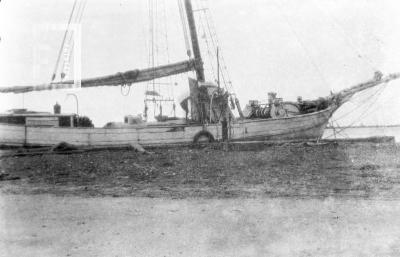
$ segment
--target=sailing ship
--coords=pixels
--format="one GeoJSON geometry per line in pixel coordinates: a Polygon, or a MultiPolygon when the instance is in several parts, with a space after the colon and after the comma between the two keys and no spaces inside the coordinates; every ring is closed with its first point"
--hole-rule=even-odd
{"type": "MultiPolygon", "coordinates": [[[[126,119],[124,126],[107,126],[102,128],[86,127],[79,126],[79,122],[73,122],[77,115],[59,114],[30,113],[16,111],[0,117],[0,145],[35,146],[55,145],[64,142],[74,145],[85,146],[119,146],[137,144],[145,146],[196,142],[229,141],[271,140],[292,140],[299,141],[318,140],[322,137],[324,130],[335,111],[352,98],[357,93],[379,85],[387,83],[400,77],[400,73],[384,75],[378,72],[369,80],[336,93],[311,101],[304,101],[300,98],[293,102],[286,102],[277,97],[275,93],[269,93],[268,103],[261,104],[256,101],[252,101],[242,110],[236,95],[221,87],[219,81],[215,84],[206,80],[191,0],[184,0],[184,9],[191,49],[193,57],[180,62],[139,70],[131,70],[110,75],[80,80],[81,89],[104,86],[125,86],[194,71],[197,78],[189,78],[190,95],[180,104],[186,113],[186,117],[181,119],[169,119],[160,117],[157,122],[137,122],[133,119],[126,119]],[[232,109],[237,109],[240,117],[234,117],[232,109]]],[[[0,88],[0,94],[13,93],[18,94],[38,91],[73,88],[75,82],[71,80],[31,86],[17,86],[0,88]]]]}

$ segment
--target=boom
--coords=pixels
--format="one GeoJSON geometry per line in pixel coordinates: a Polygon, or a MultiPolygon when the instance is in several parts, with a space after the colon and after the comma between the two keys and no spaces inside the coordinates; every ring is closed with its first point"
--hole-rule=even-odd
{"type": "MultiPolygon", "coordinates": [[[[120,72],[113,75],[84,79],[81,80],[81,87],[84,88],[104,86],[115,86],[124,85],[142,82],[164,77],[170,76],[195,70],[198,65],[194,59],[190,59],[190,60],[162,66],[140,70],[137,69],[124,72],[120,72]]],[[[72,88],[74,84],[73,79],[68,81],[51,83],[47,84],[23,86],[13,86],[0,88],[0,93],[25,93],[35,91],[40,91],[58,89],[65,89],[72,88]]]]}

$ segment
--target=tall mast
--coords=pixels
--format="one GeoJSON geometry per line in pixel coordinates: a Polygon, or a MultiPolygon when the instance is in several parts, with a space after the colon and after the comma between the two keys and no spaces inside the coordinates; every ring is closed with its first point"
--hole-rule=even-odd
{"type": "Polygon", "coordinates": [[[203,82],[205,81],[204,68],[199,45],[196,27],[191,0],[185,0],[185,6],[188,22],[190,33],[193,53],[196,61],[196,65],[195,69],[197,78],[198,81],[203,82]]]}

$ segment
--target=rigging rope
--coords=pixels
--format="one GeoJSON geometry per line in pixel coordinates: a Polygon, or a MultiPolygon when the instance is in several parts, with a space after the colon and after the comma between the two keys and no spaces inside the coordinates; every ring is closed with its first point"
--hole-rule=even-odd
{"type": "Polygon", "coordinates": [[[122,84],[120,88],[121,95],[124,96],[128,96],[130,93],[131,88],[132,84],[122,84]],[[128,92],[127,90],[124,94],[123,90],[125,90],[126,87],[128,87],[128,92]]]}
{"type": "Polygon", "coordinates": [[[350,126],[353,125],[364,117],[373,105],[375,105],[375,104],[379,98],[380,96],[386,88],[387,84],[385,83],[381,89],[380,89],[376,95],[376,96],[373,102],[371,102],[371,103],[359,117],[359,118],[354,121],[350,126]]]}
{"type": "MultiPolygon", "coordinates": [[[[203,13],[210,38],[214,48],[212,52],[214,55],[215,56],[215,52],[216,54],[218,47],[219,49],[219,44],[217,36],[213,27],[213,30],[210,25],[209,17],[207,15],[208,13],[204,6],[200,6],[204,9],[203,13]]],[[[224,72],[221,72],[221,76],[224,84],[227,90],[228,90],[224,72]]],[[[221,50],[219,50],[221,56],[220,60],[222,63],[224,67],[225,65],[223,61],[223,57],[221,53],[221,50]]],[[[218,57],[214,57],[216,58],[218,58],[218,57]]]]}
{"type": "MultiPolygon", "coordinates": [[[[148,40],[148,66],[154,69],[156,66],[168,64],[170,63],[169,42],[168,33],[167,8],[166,4],[167,0],[148,0],[148,8],[149,10],[148,15],[150,36],[148,40]]],[[[147,102],[151,102],[153,106],[154,116],[156,116],[156,111],[159,110],[162,115],[163,103],[168,102],[174,102],[174,96],[172,78],[169,76],[162,78],[150,80],[146,85],[146,88],[144,102],[147,107],[147,102]]],[[[145,108],[147,113],[148,107],[145,108]]]]}
{"type": "MultiPolygon", "coordinates": [[[[385,84],[371,96],[372,97],[376,96],[374,100],[365,108],[364,112],[361,113],[353,122],[346,126],[350,127],[352,126],[364,118],[367,113],[371,108],[376,103],[380,96],[386,88],[387,84],[386,82],[385,84]]],[[[346,129],[344,128],[343,128],[339,130],[335,130],[336,133],[341,133],[346,129]]],[[[338,125],[338,119],[334,119],[336,120],[332,120],[332,122],[336,122],[338,125]]],[[[350,113],[354,112],[355,109],[353,109],[350,113]]]]}
{"type": "Polygon", "coordinates": [[[61,46],[59,51],[57,59],[53,73],[51,80],[51,82],[54,81],[59,64],[61,55],[64,48],[65,42],[69,29],[72,19],[76,6],[78,0],[75,0],[73,6],[68,22],[67,27],[65,31],[61,46]]]}
{"type": "Polygon", "coordinates": [[[305,53],[309,60],[310,64],[314,66],[315,70],[316,70],[320,77],[323,81],[325,83],[328,85],[330,85],[330,84],[327,80],[315,61],[313,57],[310,55],[305,43],[301,40],[299,35],[298,34],[295,30],[290,22],[288,17],[283,10],[283,8],[274,0],[273,2],[278,11],[281,13],[284,20],[287,24],[296,38],[299,43],[299,44],[303,49],[305,53]]]}
{"type": "MultiPolygon", "coordinates": [[[[164,25],[163,29],[164,33],[165,49],[166,53],[166,61],[169,65],[170,61],[170,54],[169,45],[168,30],[168,26],[167,28],[168,21],[167,16],[168,18],[166,7],[166,0],[163,0],[162,3],[162,15],[163,19],[162,24],[164,25]]],[[[168,80],[167,95],[168,98],[174,100],[174,89],[171,76],[164,79],[166,79],[168,80]]]]}
{"type": "MultiPolygon", "coordinates": [[[[206,44],[207,52],[209,58],[207,58],[209,62],[211,69],[212,75],[215,81],[217,80],[217,77],[215,73],[214,60],[214,51],[210,45],[209,41],[208,41],[206,33],[207,33],[201,14],[199,16],[200,25],[202,30],[200,34],[204,34],[204,38],[203,38],[206,44]]],[[[200,10],[202,12],[205,10],[203,9],[197,9],[200,10]]],[[[198,6],[197,8],[199,8],[198,6]]]]}
{"type": "Polygon", "coordinates": [[[166,8],[165,0],[163,0],[162,3],[162,14],[163,20],[162,24],[164,25],[163,29],[164,33],[165,47],[166,53],[167,63],[170,64],[170,60],[169,45],[168,33],[167,26],[168,21],[167,17],[166,8]]]}
{"type": "MultiPolygon", "coordinates": [[[[73,34],[70,34],[70,35],[67,46],[69,47],[68,50],[69,50],[68,54],[68,58],[65,60],[64,61],[61,70],[61,79],[62,79],[66,78],[64,77],[69,73],[65,72],[65,66],[70,64],[74,46],[75,42],[73,40],[73,34]]],[[[86,7],[87,1],[88,0],[85,0],[81,1],[77,10],[76,15],[74,21],[74,23],[79,24],[81,23],[84,11],[86,7]]]]}
{"type": "MultiPolygon", "coordinates": [[[[341,135],[345,138],[349,138],[350,137],[345,131],[343,128],[338,130],[337,130],[335,126],[334,121],[332,121],[331,124],[333,131],[334,134],[330,136],[329,136],[325,138],[329,138],[333,136],[336,139],[337,134],[341,135]]],[[[337,121],[335,122],[337,127],[340,127],[341,126],[337,121]]]]}
{"type": "Polygon", "coordinates": [[[315,1],[314,2],[315,4],[321,13],[325,12],[325,14],[331,18],[333,24],[342,31],[344,37],[347,45],[355,52],[360,59],[364,60],[366,64],[370,66],[370,68],[374,71],[378,71],[377,67],[374,64],[371,59],[366,56],[367,55],[362,54],[359,48],[357,48],[343,26],[340,23],[336,17],[329,13],[325,11],[324,12],[325,9],[320,7],[318,3],[317,5],[315,1]]]}
{"type": "Polygon", "coordinates": [[[177,0],[179,9],[180,17],[181,20],[184,37],[185,44],[188,58],[192,57],[191,56],[191,48],[188,33],[188,27],[186,21],[186,16],[185,12],[183,8],[182,0],[177,0]]]}
{"type": "Polygon", "coordinates": [[[219,39],[214,25],[213,18],[211,13],[203,1],[198,0],[197,3],[199,3],[198,5],[198,9],[201,10],[204,17],[205,23],[207,27],[207,31],[210,37],[212,45],[213,45],[213,50],[210,52],[215,55],[214,56],[216,59],[216,54],[217,48],[219,48],[219,52],[220,62],[222,64],[220,68],[222,80],[226,90],[232,94],[235,95],[235,91],[229,74],[224,56],[221,49],[219,39]]]}
{"type": "MultiPolygon", "coordinates": [[[[154,42],[155,38],[155,31],[154,33],[155,28],[154,21],[154,1],[156,0],[148,0],[148,5],[149,11],[148,16],[149,14],[149,30],[150,34],[149,43],[149,54],[148,58],[149,66],[150,67],[154,69],[155,65],[155,46],[154,42]]],[[[155,83],[154,79],[148,83],[147,82],[146,91],[148,91],[150,83],[152,85],[153,93],[155,90],[155,83]]],[[[144,97],[146,97],[145,101],[147,101],[147,95],[144,97]]],[[[154,104],[154,110],[156,107],[154,102],[154,104]]],[[[155,100],[154,95],[153,97],[153,101],[155,100]]],[[[154,73],[153,76],[154,78],[154,73]]],[[[155,116],[155,111],[154,114],[155,116]]]]}
{"type": "MultiPolygon", "coordinates": [[[[353,113],[360,108],[367,104],[368,104],[368,100],[366,99],[370,99],[374,97],[378,94],[380,95],[384,89],[384,87],[378,87],[374,93],[369,96],[365,97],[365,99],[360,99],[363,100],[361,104],[357,106],[350,111],[346,113],[335,119],[335,121],[339,120],[353,113]]],[[[355,99],[354,98],[350,101],[354,102],[355,99]]]]}
{"type": "Polygon", "coordinates": [[[222,64],[220,70],[221,68],[221,73],[225,86],[226,90],[232,94],[232,95],[236,95],[235,90],[233,86],[229,71],[228,70],[224,55],[223,54],[223,49],[221,49],[220,44],[221,46],[216,29],[214,24],[215,24],[212,14],[209,8],[205,8],[205,4],[203,1],[203,9],[207,10],[207,12],[205,12],[206,19],[208,28],[209,28],[210,34],[213,34],[216,42],[216,47],[219,48],[220,62],[222,64]]]}

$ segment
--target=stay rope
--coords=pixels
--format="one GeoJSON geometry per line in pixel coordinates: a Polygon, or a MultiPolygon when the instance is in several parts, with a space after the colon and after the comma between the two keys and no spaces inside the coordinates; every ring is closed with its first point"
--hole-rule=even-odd
{"type": "MultiPolygon", "coordinates": [[[[361,50],[354,43],[352,39],[348,34],[337,18],[333,15],[325,11],[325,9],[320,7],[319,3],[316,3],[319,1],[314,1],[315,6],[317,6],[317,7],[321,13],[325,13],[332,21],[333,26],[334,25],[341,30],[346,43],[357,55],[357,57],[364,61],[374,72],[379,70],[378,69],[375,64],[374,64],[370,58],[364,54],[362,54],[361,50]]],[[[375,39],[376,41],[376,36],[375,39]]]]}
{"type": "MultiPolygon", "coordinates": [[[[214,80],[216,81],[217,80],[217,76],[215,72],[214,60],[215,60],[214,50],[212,46],[209,44],[211,44],[208,39],[208,36],[206,35],[207,31],[205,28],[205,25],[202,17],[200,13],[199,18],[200,28],[202,29],[200,34],[202,34],[205,36],[201,38],[203,38],[206,45],[208,57],[207,59],[209,64],[211,68],[211,72],[214,80]]],[[[201,12],[206,11],[203,9],[197,9],[201,12]]]]}
{"type": "MultiPolygon", "coordinates": [[[[156,66],[167,63],[170,64],[170,55],[168,31],[168,24],[167,5],[166,7],[167,0],[148,0],[148,24],[150,35],[147,46],[148,50],[148,66],[154,70],[156,66]]],[[[168,102],[174,102],[174,90],[171,76],[156,79],[154,78],[156,74],[153,74],[153,78],[146,83],[146,89],[144,98],[145,108],[145,115],[147,118],[147,113],[148,107],[147,103],[151,102],[153,106],[154,116],[156,116],[156,111],[159,110],[162,114],[163,103],[168,102]]],[[[178,5],[183,12],[182,5],[178,0],[178,5]]],[[[181,13],[181,22],[184,18],[183,13],[181,13]]],[[[189,42],[187,38],[187,46],[190,48],[189,42]]]]}
{"type": "Polygon", "coordinates": [[[56,76],[57,71],[59,64],[62,52],[64,48],[66,39],[68,34],[70,25],[73,17],[78,0],[75,0],[73,6],[72,10],[70,14],[68,22],[64,35],[59,51],[56,62],[51,80],[51,82],[53,82],[56,76]]]}
{"type": "Polygon", "coordinates": [[[177,0],[178,4],[180,17],[182,25],[183,32],[186,49],[188,58],[192,57],[191,56],[191,47],[188,34],[188,26],[186,22],[186,15],[183,7],[182,0],[177,0]]]}
{"type": "MultiPolygon", "coordinates": [[[[375,104],[383,92],[386,88],[387,87],[387,83],[384,83],[382,87],[377,90],[370,98],[370,99],[374,97],[376,98],[371,102],[369,104],[361,114],[348,125],[347,126],[347,127],[351,127],[352,126],[364,118],[365,118],[366,115],[375,104]]],[[[332,120],[332,123],[336,122],[338,125],[338,120],[344,117],[350,115],[348,114],[354,113],[357,108],[354,109],[346,114],[347,115],[343,115],[339,118],[332,120]]],[[[338,129],[340,130],[335,130],[335,128],[333,128],[335,131],[335,133],[344,133],[343,131],[347,128],[338,129]]],[[[359,106],[366,105],[364,104],[368,102],[365,102],[359,106]]]]}
{"type": "Polygon", "coordinates": [[[208,0],[203,1],[197,0],[200,4],[200,7],[203,11],[204,9],[203,13],[204,19],[207,26],[209,37],[210,35],[211,42],[213,45],[213,51],[214,55],[216,55],[217,49],[219,49],[219,57],[221,66],[220,68],[222,80],[227,91],[234,95],[236,95],[235,90],[233,86],[229,71],[228,70],[225,58],[223,54],[223,49],[222,51],[221,46],[216,29],[214,25],[214,20],[211,12],[209,8],[208,9],[205,2],[208,0]]]}
{"type": "MultiPolygon", "coordinates": [[[[67,46],[69,47],[68,50],[68,58],[65,60],[64,61],[61,70],[61,79],[64,79],[67,74],[66,67],[66,66],[70,64],[73,51],[73,50],[75,43],[73,40],[73,34],[70,34],[67,46]]],[[[81,23],[83,16],[84,11],[86,7],[87,1],[88,0],[85,0],[81,1],[78,7],[75,18],[74,23],[79,24],[81,23]]]]}
{"type": "Polygon", "coordinates": [[[331,87],[330,84],[317,64],[314,59],[309,53],[310,52],[301,38],[292,25],[287,15],[284,11],[282,7],[274,0],[273,2],[276,9],[280,12],[283,19],[290,29],[297,40],[299,44],[303,49],[305,54],[309,60],[310,64],[314,67],[315,71],[317,72],[321,79],[324,83],[331,87]]]}
{"type": "MultiPolygon", "coordinates": [[[[358,105],[350,111],[344,114],[337,118],[336,119],[335,121],[337,121],[346,117],[362,107],[366,106],[369,102],[368,100],[372,99],[376,96],[380,96],[386,85],[385,83],[384,87],[378,87],[374,93],[370,95],[364,97],[364,99],[359,98],[362,100],[363,100],[361,104],[358,105]]],[[[356,102],[355,99],[353,99],[349,102],[356,102]]]]}

